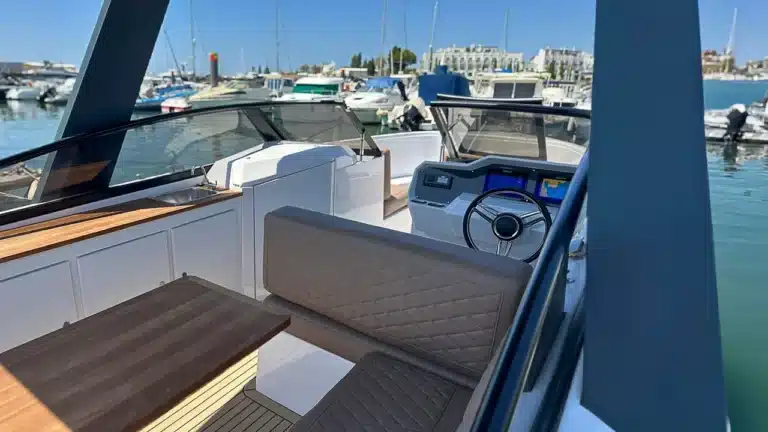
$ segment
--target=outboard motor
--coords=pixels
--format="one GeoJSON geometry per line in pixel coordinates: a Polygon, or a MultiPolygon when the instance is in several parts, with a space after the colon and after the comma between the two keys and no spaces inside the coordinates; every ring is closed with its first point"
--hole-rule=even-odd
{"type": "Polygon", "coordinates": [[[402,131],[418,131],[421,125],[425,120],[423,116],[417,107],[409,104],[407,110],[403,116],[401,127],[402,131]]]}
{"type": "Polygon", "coordinates": [[[745,105],[741,104],[736,104],[731,107],[731,110],[727,116],[728,124],[726,131],[725,138],[734,141],[740,138],[742,131],[747,119],[748,115],[745,105]]]}
{"type": "Polygon", "coordinates": [[[46,98],[55,96],[56,94],[56,88],[52,86],[48,88],[40,94],[37,98],[38,102],[44,102],[46,98]]]}

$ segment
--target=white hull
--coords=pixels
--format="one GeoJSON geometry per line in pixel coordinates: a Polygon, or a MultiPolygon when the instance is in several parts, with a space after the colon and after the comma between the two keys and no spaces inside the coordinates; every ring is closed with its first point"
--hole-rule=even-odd
{"type": "MultiPolygon", "coordinates": [[[[385,110],[385,111],[389,109],[385,108],[377,108],[353,108],[352,110],[356,117],[364,124],[378,124],[381,122],[381,118],[378,114],[380,109],[385,110]]],[[[390,110],[393,107],[389,107],[390,110]]]]}
{"type": "Polygon", "coordinates": [[[35,101],[40,96],[41,92],[40,88],[30,87],[17,87],[9,90],[6,94],[6,99],[10,100],[31,101],[35,101]]]}

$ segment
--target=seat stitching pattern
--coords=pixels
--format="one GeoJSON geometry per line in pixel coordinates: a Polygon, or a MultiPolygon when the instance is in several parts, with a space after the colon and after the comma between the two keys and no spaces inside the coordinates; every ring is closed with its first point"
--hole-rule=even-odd
{"type": "Polygon", "coordinates": [[[458,386],[434,375],[381,354],[374,354],[366,357],[338,384],[339,388],[334,390],[328,395],[335,399],[322,409],[322,413],[313,421],[310,430],[347,431],[370,430],[387,430],[432,431],[443,415],[458,386]],[[418,394],[424,397],[413,397],[418,394]]]}
{"type": "MultiPolygon", "coordinates": [[[[427,257],[410,248],[400,247],[384,249],[363,237],[334,238],[338,247],[329,249],[320,259],[291,255],[293,259],[313,263],[305,272],[282,272],[269,291],[374,338],[411,350],[423,352],[449,367],[471,375],[480,374],[492,356],[499,320],[514,312],[506,309],[515,305],[502,305],[506,293],[521,289],[512,273],[505,273],[488,267],[488,271],[475,271],[477,265],[436,263],[434,256],[427,257]],[[343,261],[352,267],[370,257],[373,251],[378,261],[392,264],[387,266],[366,265],[364,275],[353,271],[341,275],[333,263],[343,261]],[[283,292],[283,287],[309,287],[300,291],[288,288],[283,292]],[[343,251],[336,255],[335,250],[343,251]]],[[[305,239],[308,243],[323,242],[325,232],[297,224],[292,235],[305,239]]]]}

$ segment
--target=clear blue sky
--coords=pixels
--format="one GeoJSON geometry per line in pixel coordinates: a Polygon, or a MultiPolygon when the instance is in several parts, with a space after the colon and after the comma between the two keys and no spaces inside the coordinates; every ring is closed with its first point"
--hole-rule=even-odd
{"type": "MultiPolygon", "coordinates": [[[[510,8],[508,49],[523,52],[528,59],[543,45],[572,47],[592,51],[595,0],[541,0],[526,2],[503,0],[441,0],[435,40],[436,47],[477,43],[499,45],[502,41],[504,10],[510,8]]],[[[382,0],[367,0],[358,2],[303,0],[281,0],[281,66],[296,68],[301,64],[332,61],[345,66],[354,52],[361,51],[366,58],[379,53],[382,0]]],[[[0,13],[0,60],[12,61],[45,59],[80,64],[101,4],[101,0],[26,0],[5,2],[0,13]]],[[[267,64],[273,69],[275,62],[275,0],[192,0],[197,31],[197,69],[207,69],[206,52],[218,51],[223,73],[242,72],[241,48],[248,67],[267,64]]],[[[740,65],[746,60],[768,56],[768,0],[699,0],[703,47],[721,49],[726,45],[734,6],[739,8],[735,51],[740,65]]],[[[403,10],[407,11],[408,47],[421,56],[428,46],[433,0],[389,0],[388,40],[393,44],[404,45],[403,10]]],[[[189,34],[189,0],[172,0],[164,22],[179,62],[189,62],[191,54],[189,34]]],[[[154,72],[165,71],[173,65],[161,34],[149,69],[154,72]]]]}

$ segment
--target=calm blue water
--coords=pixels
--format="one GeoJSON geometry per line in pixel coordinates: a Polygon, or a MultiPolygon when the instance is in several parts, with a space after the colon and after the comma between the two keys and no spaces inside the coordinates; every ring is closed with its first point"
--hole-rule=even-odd
{"type": "MultiPolygon", "coordinates": [[[[768,399],[768,339],[765,332],[768,326],[768,229],[768,146],[741,147],[736,154],[725,153],[722,146],[708,146],[708,152],[711,204],[713,217],[719,302],[729,411],[734,431],[768,431],[768,413],[764,410],[768,399]]],[[[761,98],[768,89],[768,82],[726,82],[710,81],[705,83],[705,103],[708,108],[726,108],[735,103],[748,103],[761,98]]]]}
{"type": "MultiPolygon", "coordinates": [[[[768,329],[768,254],[768,148],[761,146],[740,148],[735,152],[724,152],[723,146],[715,145],[707,148],[715,242],[719,298],[730,417],[734,431],[768,431],[768,415],[765,411],[765,403],[768,399],[768,339],[764,335],[764,329],[768,329]]],[[[35,104],[0,102],[0,158],[51,141],[54,136],[61,116],[62,108],[42,108],[35,104]]],[[[735,103],[750,103],[763,97],[768,88],[767,82],[730,82],[708,81],[705,85],[704,101],[707,108],[726,108],[735,103]]]]}

